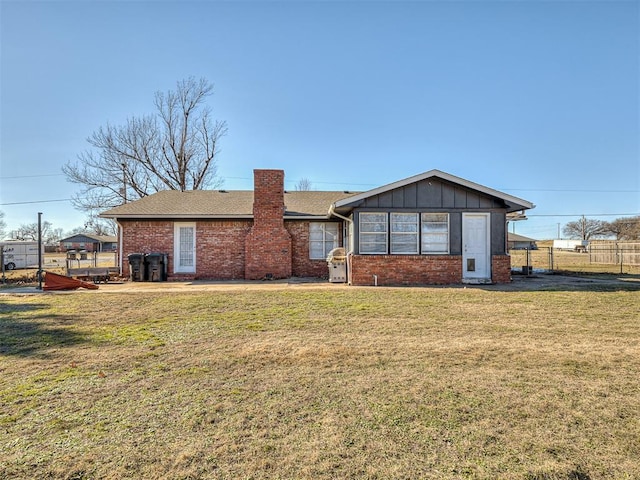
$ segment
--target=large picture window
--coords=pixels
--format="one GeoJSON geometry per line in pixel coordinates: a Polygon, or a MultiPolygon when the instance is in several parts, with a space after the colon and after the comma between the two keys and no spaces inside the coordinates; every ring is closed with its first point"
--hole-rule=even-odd
{"type": "Polygon", "coordinates": [[[426,254],[449,254],[450,232],[449,213],[379,212],[361,212],[359,216],[359,254],[403,254],[407,255],[426,254]]]}
{"type": "Polygon", "coordinates": [[[174,223],[174,273],[195,273],[196,269],[196,234],[196,223],[174,223]]]}
{"type": "Polygon", "coordinates": [[[359,252],[362,254],[387,254],[388,219],[387,213],[360,213],[359,218],[359,252]]]}
{"type": "Polygon", "coordinates": [[[332,223],[322,222],[313,222],[309,224],[309,249],[310,259],[326,259],[330,251],[339,246],[339,223],[331,222],[332,223]]]}
{"type": "Polygon", "coordinates": [[[419,217],[417,213],[391,213],[390,221],[391,227],[391,239],[390,248],[392,254],[417,254],[419,246],[419,217]]]}
{"type": "Polygon", "coordinates": [[[446,213],[421,213],[421,232],[422,236],[421,247],[422,254],[449,254],[449,215],[446,213]]]}

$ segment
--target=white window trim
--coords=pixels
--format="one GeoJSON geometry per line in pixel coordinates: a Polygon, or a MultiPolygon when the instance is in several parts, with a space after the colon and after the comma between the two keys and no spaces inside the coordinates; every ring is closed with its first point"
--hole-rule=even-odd
{"type": "Polygon", "coordinates": [[[196,273],[196,261],[197,257],[196,246],[196,222],[174,222],[174,256],[173,269],[174,273],[196,273]],[[193,266],[180,267],[180,228],[193,228],[193,266]]]}
{"type": "Polygon", "coordinates": [[[414,212],[391,212],[389,219],[389,233],[390,253],[393,255],[418,255],[420,251],[420,234],[421,224],[420,220],[421,216],[420,213],[414,212]],[[394,219],[394,215],[411,215],[415,217],[416,232],[399,232],[393,230],[394,219]],[[415,249],[411,252],[395,252],[393,239],[394,235],[405,235],[408,237],[413,235],[415,239],[415,249]]]}
{"type": "MultiPolygon", "coordinates": [[[[323,227],[329,225],[335,226],[335,238],[332,240],[328,240],[326,236],[330,233],[324,228],[322,229],[323,233],[322,246],[323,253],[326,249],[326,245],[330,243],[333,247],[329,249],[329,251],[339,246],[340,222],[309,222],[309,258],[312,260],[326,260],[327,254],[321,257],[313,256],[311,246],[312,242],[311,237],[311,225],[319,224],[323,227]]],[[[329,234],[333,235],[333,231],[329,234]]]]}
{"type": "Polygon", "coordinates": [[[451,234],[450,227],[450,212],[436,212],[426,211],[420,213],[420,232],[421,230],[420,246],[421,254],[426,255],[449,255],[450,253],[451,234]],[[424,234],[422,231],[422,224],[423,226],[422,215],[425,214],[442,214],[446,215],[447,219],[447,242],[445,251],[424,251],[423,246],[424,246],[423,239],[424,234]]]}
{"type": "Polygon", "coordinates": [[[358,244],[359,254],[364,255],[384,255],[388,254],[389,234],[389,212],[360,212],[358,220],[358,244]],[[385,234],[385,244],[384,251],[376,252],[362,252],[362,238],[363,234],[362,229],[362,219],[368,215],[386,215],[385,224],[386,230],[383,232],[363,232],[366,234],[385,234]]]}

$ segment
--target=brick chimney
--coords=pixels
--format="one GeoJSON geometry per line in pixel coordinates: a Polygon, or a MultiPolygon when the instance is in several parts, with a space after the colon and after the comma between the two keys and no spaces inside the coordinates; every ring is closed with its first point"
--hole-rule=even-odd
{"type": "Polygon", "coordinates": [[[287,278],[291,276],[292,270],[292,243],[290,235],[284,227],[284,170],[267,170],[255,169],[254,177],[253,225],[246,239],[245,248],[245,278],[249,280],[287,278]]]}

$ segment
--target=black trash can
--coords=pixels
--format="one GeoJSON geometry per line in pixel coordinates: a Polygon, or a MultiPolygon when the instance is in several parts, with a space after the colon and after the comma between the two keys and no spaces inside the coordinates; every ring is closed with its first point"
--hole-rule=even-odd
{"type": "Polygon", "coordinates": [[[167,270],[168,256],[164,253],[153,252],[146,255],[145,259],[147,274],[147,279],[152,282],[165,281],[167,280],[167,270]]]}
{"type": "Polygon", "coordinates": [[[145,257],[143,253],[133,253],[128,255],[129,268],[130,278],[133,281],[146,281],[147,277],[146,278],[145,264],[144,257],[145,257]]]}

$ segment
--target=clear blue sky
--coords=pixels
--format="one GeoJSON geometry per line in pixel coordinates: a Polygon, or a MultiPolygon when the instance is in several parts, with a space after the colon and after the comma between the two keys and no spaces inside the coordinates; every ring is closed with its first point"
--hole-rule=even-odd
{"type": "Polygon", "coordinates": [[[86,138],[101,125],[125,123],[127,117],[153,113],[153,92],[173,89],[177,81],[191,76],[208,78],[216,87],[209,103],[217,118],[228,122],[229,131],[223,142],[218,168],[226,189],[251,189],[253,168],[285,169],[286,188],[292,189],[301,178],[308,178],[316,190],[367,190],[435,168],[528,200],[538,206],[529,212],[529,221],[517,223],[515,232],[540,239],[556,237],[558,227],[584,214],[610,221],[620,214],[640,214],[640,1],[421,1],[403,2],[361,1],[213,2],[130,1],[72,2],[0,1],[1,71],[0,204],[9,230],[37,221],[37,214],[66,231],[83,224],[85,217],[65,201],[78,187],[66,182],[60,167],[87,148],[86,138]]]}

